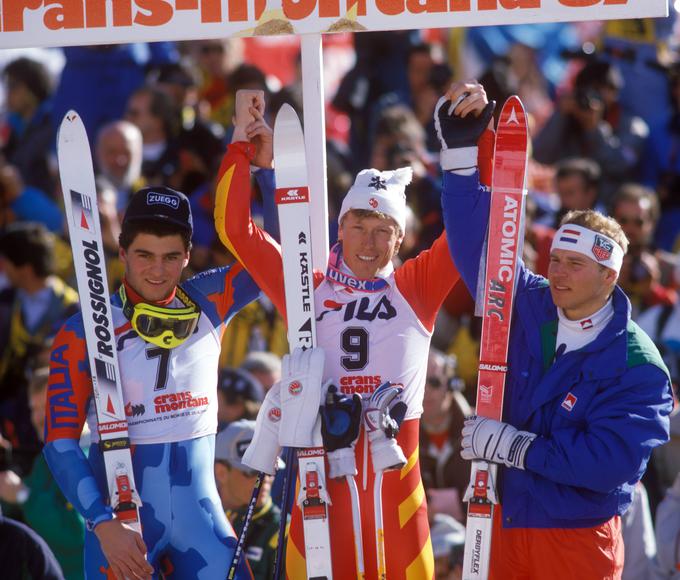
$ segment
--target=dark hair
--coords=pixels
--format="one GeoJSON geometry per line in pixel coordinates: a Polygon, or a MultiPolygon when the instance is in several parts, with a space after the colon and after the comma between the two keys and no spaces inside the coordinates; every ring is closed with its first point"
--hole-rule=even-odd
{"type": "Polygon", "coordinates": [[[627,201],[637,203],[644,203],[645,201],[649,204],[647,208],[650,219],[655,223],[658,221],[660,212],[659,202],[655,191],[641,184],[632,183],[625,183],[617,190],[612,199],[610,206],[610,214],[614,217],[616,208],[619,203],[627,201]]]}
{"type": "Polygon", "coordinates": [[[6,228],[0,235],[0,254],[15,266],[19,267],[29,264],[37,277],[45,278],[53,274],[55,270],[54,245],[54,236],[42,224],[34,222],[17,222],[6,228]]]}
{"type": "Polygon", "coordinates": [[[45,100],[52,92],[52,86],[48,71],[42,63],[25,57],[21,57],[9,63],[5,68],[3,73],[5,77],[21,83],[26,86],[31,93],[41,102],[45,100]]]}
{"type": "Polygon", "coordinates": [[[191,233],[177,226],[153,220],[136,220],[134,221],[124,222],[119,237],[119,246],[126,251],[134,241],[137,235],[141,233],[149,234],[161,237],[180,235],[186,251],[190,251],[192,246],[191,239],[191,233]]]}
{"type": "Polygon", "coordinates": [[[407,50],[406,57],[406,63],[408,64],[414,55],[423,54],[427,56],[432,56],[432,46],[429,44],[424,42],[420,42],[410,46],[407,50]]]}
{"type": "Polygon", "coordinates": [[[244,88],[252,88],[256,85],[258,89],[264,90],[266,94],[268,91],[265,75],[261,69],[256,66],[247,64],[240,64],[229,76],[229,85],[235,94],[237,90],[244,88]]]}
{"type": "Polygon", "coordinates": [[[150,99],[149,106],[149,111],[151,115],[162,120],[164,129],[166,133],[169,137],[175,137],[180,133],[181,125],[181,113],[171,96],[157,87],[147,84],[133,92],[130,98],[140,95],[149,95],[150,99]]]}
{"type": "Polygon", "coordinates": [[[596,87],[608,87],[620,91],[624,84],[622,75],[618,68],[610,63],[599,61],[595,61],[585,65],[577,75],[574,82],[574,86],[575,90],[581,90],[596,87]]]}
{"type": "Polygon", "coordinates": [[[555,178],[560,179],[576,175],[581,177],[587,187],[597,187],[599,183],[601,175],[601,171],[599,166],[596,162],[586,158],[568,158],[561,161],[557,164],[555,178]]]}

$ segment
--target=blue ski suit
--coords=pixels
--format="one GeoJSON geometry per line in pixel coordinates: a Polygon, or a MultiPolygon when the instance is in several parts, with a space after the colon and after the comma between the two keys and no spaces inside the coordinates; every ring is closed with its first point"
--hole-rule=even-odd
{"type": "MultiPolygon", "coordinates": [[[[634,486],[644,472],[652,450],[669,439],[669,417],[672,407],[671,385],[667,370],[654,344],[631,318],[629,300],[617,285],[613,295],[614,317],[595,340],[554,360],[558,316],[546,279],[527,270],[520,260],[511,328],[503,416],[504,422],[538,435],[528,450],[524,470],[499,467],[503,528],[583,528],[594,527],[624,512],[631,503],[634,486]],[[570,404],[563,404],[568,395],[570,404]]],[[[481,254],[488,225],[490,193],[479,185],[478,175],[462,176],[445,171],[442,204],[449,247],[455,263],[473,296],[476,290],[481,254]]]]}

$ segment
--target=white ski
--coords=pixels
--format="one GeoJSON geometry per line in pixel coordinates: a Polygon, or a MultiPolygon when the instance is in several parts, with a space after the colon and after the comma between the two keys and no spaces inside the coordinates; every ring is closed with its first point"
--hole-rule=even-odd
{"type": "MultiPolygon", "coordinates": [[[[300,122],[291,105],[283,104],[276,117],[274,131],[274,149],[276,193],[282,252],[289,345],[291,351],[297,347],[306,348],[316,346],[315,313],[313,291],[311,228],[306,160],[304,139],[300,122]]],[[[326,486],[325,451],[323,447],[297,450],[298,470],[300,481],[300,501],[302,514],[307,576],[309,580],[332,579],[332,572],[328,509],[329,499],[326,486]]],[[[290,480],[293,474],[289,471],[287,475],[290,480]]],[[[287,471],[291,462],[287,461],[287,471]]]]}
{"type": "MultiPolygon", "coordinates": [[[[527,128],[525,111],[518,97],[510,97],[503,107],[497,128],[486,258],[486,266],[483,287],[478,288],[476,303],[483,306],[483,314],[476,408],[476,415],[502,420],[503,399],[507,369],[507,356],[515,288],[517,260],[521,253],[524,231],[524,206],[527,153],[527,128]]],[[[463,580],[484,580],[488,579],[494,506],[497,502],[496,464],[478,460],[472,462],[471,479],[464,499],[468,504],[463,570],[463,580]]]]}
{"type": "Polygon", "coordinates": [[[139,514],[141,502],[134,480],[127,423],[124,407],[109,295],[105,258],[103,248],[92,159],[85,127],[76,111],[68,111],[60,126],[58,136],[58,163],[83,319],[102,454],[104,459],[110,503],[117,517],[141,534],[139,514]]]}

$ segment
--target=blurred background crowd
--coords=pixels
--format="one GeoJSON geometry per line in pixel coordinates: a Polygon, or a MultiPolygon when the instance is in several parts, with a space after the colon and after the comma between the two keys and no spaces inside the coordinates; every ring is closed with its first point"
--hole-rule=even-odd
{"type": "MultiPolygon", "coordinates": [[[[479,78],[497,102],[518,93],[530,114],[531,148],[524,260],[534,271],[546,275],[551,241],[560,218],[569,210],[595,208],[616,218],[631,241],[619,282],[631,299],[635,319],[659,346],[676,384],[680,375],[680,34],[672,5],[670,18],[660,19],[329,35],[324,40],[330,240],[335,241],[339,204],[358,170],[369,167],[385,170],[411,165],[415,178],[407,191],[410,213],[399,259],[404,260],[427,248],[441,232],[439,149],[432,120],[435,104],[452,79],[479,78]]],[[[189,274],[235,260],[216,238],[212,215],[214,177],[231,134],[235,91],[244,88],[265,90],[270,124],[282,102],[303,110],[299,42],[294,36],[125,45],[0,51],[0,495],[3,531],[21,535],[25,553],[0,549],[0,557],[56,562],[67,579],[82,578],[83,521],[59,492],[40,453],[50,342],[57,328],[79,307],[54,154],[56,129],[67,110],[76,109],[86,124],[93,152],[109,280],[114,290],[123,276],[116,249],[121,220],[130,194],[141,186],[161,184],[183,191],[191,198],[195,227],[189,274]]],[[[447,299],[437,323],[429,362],[421,427],[420,462],[428,498],[438,579],[460,578],[465,515],[462,500],[470,469],[458,454],[462,419],[474,409],[480,326],[471,297],[460,287],[447,299]]],[[[224,506],[237,530],[256,477],[239,461],[264,394],[280,376],[280,357],[288,350],[283,320],[265,296],[238,313],[224,335],[219,382],[219,424],[214,473],[224,506]]],[[[680,520],[680,420],[672,419],[672,442],[657,450],[625,522],[626,579],[678,577],[677,537],[658,525],[657,509],[680,520]]],[[[267,481],[249,539],[251,562],[258,578],[270,578],[279,519],[277,482],[267,481]]],[[[253,202],[253,214],[261,220],[267,204],[259,192],[253,202]]]]}

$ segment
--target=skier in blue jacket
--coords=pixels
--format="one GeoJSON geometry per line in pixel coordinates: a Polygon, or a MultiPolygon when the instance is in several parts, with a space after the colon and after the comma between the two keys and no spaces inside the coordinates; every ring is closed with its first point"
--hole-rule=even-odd
{"type": "MultiPolygon", "coordinates": [[[[567,213],[552,245],[548,279],[531,273],[520,260],[517,274],[502,422],[480,417],[468,418],[463,431],[462,454],[465,459],[482,459],[500,464],[499,475],[500,505],[495,511],[491,558],[491,578],[507,580],[523,578],[580,579],[620,578],[623,560],[620,517],[631,503],[634,487],[644,472],[652,449],[668,440],[672,398],[669,374],[652,340],[631,320],[629,299],[616,284],[627,241],[618,223],[592,210],[567,213]]],[[[476,294],[481,257],[489,218],[490,191],[480,186],[476,166],[478,137],[483,134],[494,104],[488,104],[483,87],[475,82],[453,84],[434,112],[441,142],[444,176],[443,211],[450,251],[472,295],[476,294]],[[450,104],[461,101],[449,115],[450,104]]],[[[487,132],[480,140],[480,160],[491,141],[487,132]]]]}

